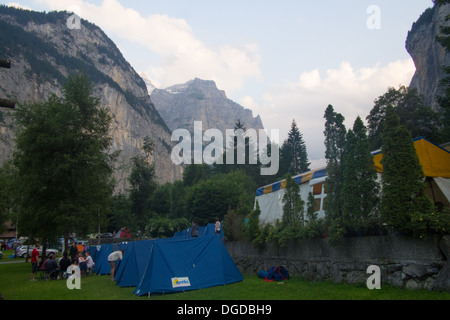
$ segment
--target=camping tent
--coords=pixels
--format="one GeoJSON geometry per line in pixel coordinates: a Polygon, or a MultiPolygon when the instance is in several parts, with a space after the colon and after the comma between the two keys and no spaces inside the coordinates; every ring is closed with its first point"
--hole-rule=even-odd
{"type": "Polygon", "coordinates": [[[159,239],[154,241],[152,250],[143,275],[134,292],[138,296],[154,293],[165,293],[192,290],[233,283],[244,280],[219,236],[212,235],[196,238],[183,238],[159,239]]]}
{"type": "MultiPolygon", "coordinates": [[[[435,202],[439,202],[446,206],[450,206],[450,152],[442,147],[436,145],[424,138],[421,137],[413,140],[416,152],[423,169],[424,174],[427,178],[428,187],[426,192],[435,202]]],[[[277,219],[281,220],[283,211],[282,208],[282,201],[285,191],[286,179],[257,189],[255,199],[255,204],[257,200],[261,209],[260,222],[265,223],[274,223],[277,219]]],[[[305,202],[305,213],[306,211],[306,203],[308,198],[309,192],[312,192],[316,201],[315,207],[319,217],[324,217],[325,212],[324,210],[323,201],[326,196],[325,183],[327,175],[325,167],[320,169],[315,170],[292,177],[300,186],[300,193],[301,197],[305,202]]],[[[380,175],[384,171],[381,162],[383,156],[380,151],[374,151],[372,154],[374,158],[374,165],[380,175]]]]}
{"type": "Polygon", "coordinates": [[[95,261],[94,259],[95,265],[93,271],[95,273],[99,275],[111,274],[110,273],[110,268],[111,268],[109,263],[107,260],[108,256],[113,252],[112,245],[113,244],[105,244],[98,247],[97,246],[97,251],[95,257],[95,261]]]}
{"type": "Polygon", "coordinates": [[[129,230],[128,230],[125,228],[121,228],[114,236],[114,238],[131,238],[131,234],[130,234],[129,230]]]}
{"type": "Polygon", "coordinates": [[[124,253],[123,258],[119,266],[115,275],[116,284],[117,284],[121,287],[133,287],[137,286],[144,273],[149,258],[154,244],[155,240],[141,240],[143,241],[130,242],[127,247],[124,253]]]}
{"type": "MultiPolygon", "coordinates": [[[[93,271],[95,273],[98,275],[105,275],[110,274],[111,268],[110,264],[108,261],[108,257],[113,251],[125,249],[127,245],[125,242],[120,244],[105,244],[96,247],[96,251],[93,257],[95,264],[93,271]]],[[[120,261],[115,262],[117,268],[120,262],[120,261]]]]}
{"type": "MultiPolygon", "coordinates": [[[[202,237],[207,236],[214,234],[215,230],[215,223],[210,223],[206,225],[208,226],[199,226],[198,235],[198,237],[202,237]]],[[[176,232],[173,237],[179,237],[190,238],[191,228],[188,228],[180,232],[176,232]]],[[[218,236],[222,238],[223,238],[223,228],[221,228],[221,232],[218,236]]]]}

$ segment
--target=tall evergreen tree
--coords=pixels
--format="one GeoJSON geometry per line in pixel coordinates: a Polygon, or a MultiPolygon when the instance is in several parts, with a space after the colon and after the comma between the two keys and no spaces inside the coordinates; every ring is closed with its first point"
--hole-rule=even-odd
{"type": "Polygon", "coordinates": [[[383,165],[382,184],[381,212],[383,220],[396,230],[409,234],[414,232],[411,227],[411,220],[415,213],[430,213],[433,209],[433,205],[431,199],[426,196],[424,192],[426,187],[424,174],[416,153],[414,145],[410,134],[406,127],[400,124],[398,116],[391,106],[386,109],[386,119],[384,125],[382,151],[383,157],[381,164],[383,165]]]}
{"type": "Polygon", "coordinates": [[[339,240],[343,235],[342,219],[343,219],[342,213],[343,201],[342,195],[343,181],[343,152],[345,141],[346,131],[344,123],[344,117],[340,114],[335,112],[333,106],[329,105],[325,112],[324,118],[326,119],[324,135],[325,135],[325,147],[326,145],[325,157],[327,161],[327,170],[328,178],[326,182],[326,187],[328,191],[327,197],[324,200],[325,211],[329,229],[330,238],[332,241],[339,240]]]}
{"type": "Polygon", "coordinates": [[[282,222],[285,227],[302,227],[304,223],[304,206],[305,202],[301,199],[300,192],[300,187],[295,181],[289,173],[286,178],[286,184],[285,193],[282,200],[283,204],[283,213],[282,222]]]}
{"type": "Polygon", "coordinates": [[[291,128],[288,134],[288,138],[284,142],[281,148],[280,153],[280,173],[283,175],[289,173],[292,175],[296,175],[305,172],[310,171],[306,146],[301,133],[294,118],[291,125],[291,128]]]}
{"type": "Polygon", "coordinates": [[[377,208],[379,187],[377,181],[377,173],[374,167],[373,158],[370,151],[370,146],[367,135],[367,130],[359,116],[354,123],[353,130],[348,131],[344,150],[343,177],[343,223],[347,232],[354,233],[354,232],[365,233],[369,228],[373,226],[378,215],[377,208]]]}

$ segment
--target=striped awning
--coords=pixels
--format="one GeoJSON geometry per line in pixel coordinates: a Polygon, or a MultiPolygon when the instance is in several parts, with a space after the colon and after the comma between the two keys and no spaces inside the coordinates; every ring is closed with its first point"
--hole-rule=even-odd
{"type": "MultiPolygon", "coordinates": [[[[425,176],[430,177],[435,177],[450,178],[450,152],[420,136],[419,138],[413,139],[414,145],[425,176]]],[[[303,184],[313,179],[321,178],[326,176],[326,168],[322,168],[304,173],[292,178],[299,184],[303,184]]],[[[257,189],[256,193],[256,197],[278,191],[286,187],[286,179],[263,187],[257,189]]],[[[380,151],[374,151],[372,154],[374,158],[374,163],[376,170],[380,173],[384,172],[381,163],[383,156],[380,151]]]]}
{"type": "MultiPolygon", "coordinates": [[[[293,177],[293,180],[298,184],[302,184],[308,182],[313,179],[321,178],[326,176],[326,168],[322,168],[315,170],[304,173],[293,177]]],[[[256,194],[257,197],[260,196],[274,192],[275,192],[281,189],[285,189],[286,188],[287,180],[283,180],[257,189],[256,194]]]]}

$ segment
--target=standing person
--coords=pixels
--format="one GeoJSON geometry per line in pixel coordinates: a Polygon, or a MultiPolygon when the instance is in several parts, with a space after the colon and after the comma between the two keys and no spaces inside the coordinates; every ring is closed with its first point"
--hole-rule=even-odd
{"type": "Polygon", "coordinates": [[[221,230],[221,224],[219,220],[220,219],[216,219],[215,226],[215,234],[220,234],[221,230]]]}
{"type": "Polygon", "coordinates": [[[76,257],[76,256],[78,253],[78,249],[75,242],[73,242],[71,248],[70,247],[70,252],[71,260],[73,261],[76,257]]]}
{"type": "Polygon", "coordinates": [[[34,277],[34,276],[37,271],[39,262],[39,251],[40,245],[38,244],[36,244],[36,246],[33,250],[31,256],[31,260],[32,268],[30,281],[36,281],[34,277]]]}
{"type": "Polygon", "coordinates": [[[85,259],[87,263],[87,275],[89,275],[95,265],[95,263],[92,258],[90,254],[90,251],[86,251],[85,254],[85,259]]]}
{"type": "Polygon", "coordinates": [[[191,237],[198,237],[199,227],[198,223],[195,219],[193,222],[192,220],[191,233],[191,237]]]}
{"type": "Polygon", "coordinates": [[[114,281],[115,265],[116,261],[122,260],[123,256],[124,249],[120,251],[115,251],[108,256],[108,260],[111,266],[111,273],[110,271],[111,277],[111,281],[114,281]]]}

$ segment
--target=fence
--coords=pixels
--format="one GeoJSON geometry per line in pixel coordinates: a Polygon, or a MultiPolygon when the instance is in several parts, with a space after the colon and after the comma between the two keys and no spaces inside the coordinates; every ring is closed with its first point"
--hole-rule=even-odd
{"type": "Polygon", "coordinates": [[[370,265],[380,266],[382,283],[404,288],[415,289],[442,290],[450,291],[450,268],[448,260],[450,253],[450,236],[441,237],[437,236],[427,239],[418,239],[401,236],[382,236],[378,237],[360,237],[344,239],[338,248],[329,247],[327,239],[304,240],[284,248],[269,248],[263,251],[255,250],[250,243],[236,242],[227,242],[226,247],[241,272],[245,274],[254,274],[261,270],[266,270],[275,265],[283,265],[288,269],[291,276],[296,276],[315,281],[330,280],[334,282],[352,284],[365,283],[368,277],[367,270],[370,265]]]}

